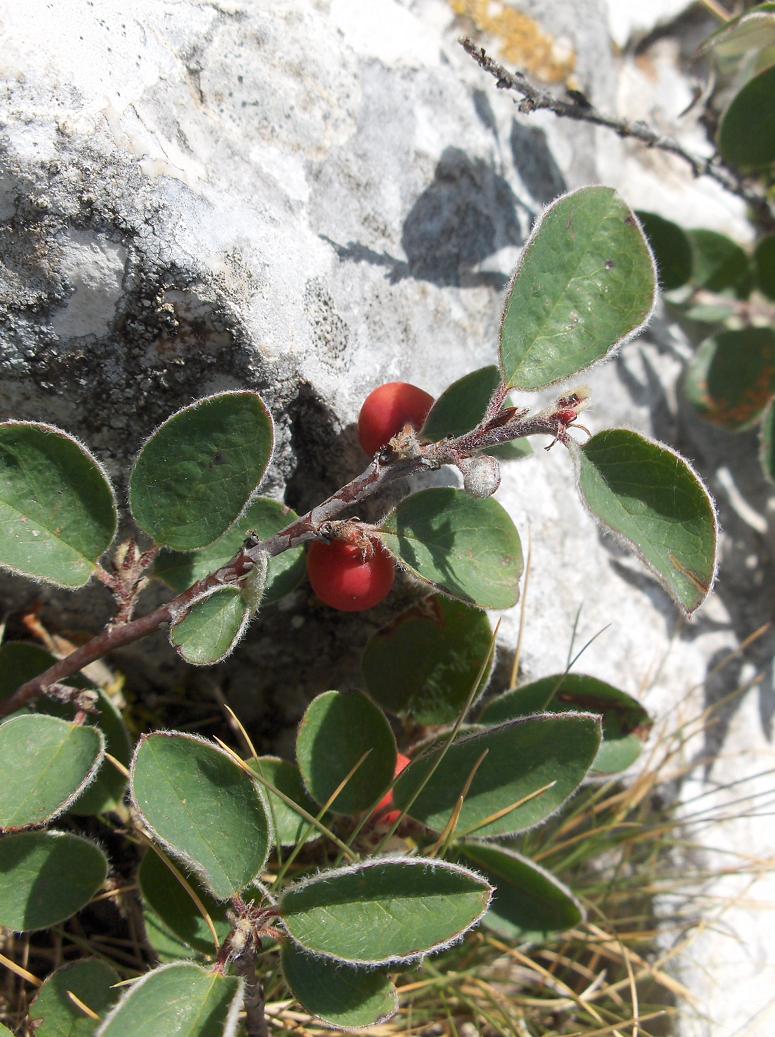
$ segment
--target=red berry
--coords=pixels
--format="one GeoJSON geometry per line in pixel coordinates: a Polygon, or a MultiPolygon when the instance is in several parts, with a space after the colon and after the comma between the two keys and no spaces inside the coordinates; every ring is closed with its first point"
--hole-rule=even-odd
{"type": "Polygon", "coordinates": [[[393,559],[378,542],[371,542],[372,550],[367,554],[360,545],[340,541],[335,541],[329,544],[317,540],[311,545],[307,557],[307,572],[313,589],[322,602],[334,608],[344,611],[353,612],[366,610],[381,602],[389,593],[394,583],[395,567],[393,559]]]}
{"type": "Polygon", "coordinates": [[[391,382],[380,386],[369,394],[363,404],[358,418],[358,436],[360,444],[367,454],[372,455],[382,448],[408,424],[419,430],[422,426],[434,401],[432,396],[423,390],[411,384],[402,382],[391,382]]]}
{"type": "MultiPolygon", "coordinates": [[[[401,815],[401,811],[394,808],[393,790],[391,789],[383,798],[376,807],[374,813],[374,821],[386,829],[390,828],[398,820],[401,815]]],[[[394,777],[398,777],[411,761],[408,757],[399,752],[397,755],[394,777]]]]}

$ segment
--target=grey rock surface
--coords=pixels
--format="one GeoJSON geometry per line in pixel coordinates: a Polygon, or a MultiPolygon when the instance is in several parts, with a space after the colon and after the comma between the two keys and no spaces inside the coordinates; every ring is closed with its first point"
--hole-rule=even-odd
{"type": "MultiPolygon", "coordinates": [[[[631,204],[746,238],[743,206],[661,155],[644,151],[588,126],[559,124],[548,114],[522,118],[456,45],[461,26],[444,0],[181,0],[4,2],[0,6],[4,44],[1,121],[0,244],[0,409],[4,415],[53,422],[78,435],[100,456],[124,493],[127,464],[149,432],[173,410],[208,392],[248,385],[263,392],[277,424],[277,450],[264,491],[305,510],[365,465],[352,426],[369,389],[386,380],[409,380],[437,394],[456,377],[495,360],[501,292],[538,211],[561,191],[594,181],[615,185],[631,204]]],[[[559,449],[504,468],[500,498],[535,545],[523,668],[532,677],[564,668],[575,615],[581,607],[577,644],[611,624],[584,656],[583,669],[628,689],[663,716],[683,700],[690,716],[757,674],[757,689],[724,708],[721,723],[686,750],[700,788],[709,770],[716,781],[742,745],[761,771],[772,765],[772,641],[763,640],[719,675],[713,666],[771,615],[772,549],[765,489],[756,473],[751,438],[713,433],[686,414],[674,390],[690,348],[681,330],[661,311],[645,336],[591,375],[593,428],[622,423],[665,439],[693,459],[718,496],[725,537],[718,593],[695,624],[684,627],[665,595],[636,562],[599,534],[575,497],[570,459],[559,449]]],[[[218,681],[245,718],[288,750],[291,725],[313,693],[357,682],[359,652],[371,629],[398,609],[412,592],[407,586],[367,620],[330,614],[305,589],[262,617],[231,663],[197,682],[218,681]]],[[[576,55],[576,78],[593,103],[672,124],[690,90],[670,54],[656,50],[652,72],[614,57],[604,0],[531,2],[519,5],[576,55]]],[[[5,576],[0,582],[3,610],[12,614],[42,602],[44,619],[83,632],[108,616],[109,601],[100,588],[67,596],[5,576]]],[[[177,685],[184,672],[161,637],[123,655],[120,662],[138,693],[177,685]]],[[[772,970],[771,936],[738,920],[754,961],[735,960],[734,976],[760,1005],[772,970]]],[[[769,1034],[767,1019],[740,1031],[710,983],[717,1029],[687,1020],[687,1034],[769,1034]]],[[[516,637],[516,612],[502,627],[503,658],[516,637]]],[[[691,145],[706,146],[698,129],[684,131],[691,145]]],[[[699,954],[695,981],[710,959],[699,954]]]]}

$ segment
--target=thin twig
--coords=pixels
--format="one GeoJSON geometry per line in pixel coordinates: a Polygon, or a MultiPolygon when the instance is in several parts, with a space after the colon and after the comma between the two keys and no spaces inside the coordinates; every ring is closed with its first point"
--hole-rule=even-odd
{"type": "Polygon", "coordinates": [[[529,114],[537,110],[548,110],[560,117],[608,128],[622,138],[632,138],[649,147],[674,155],[689,166],[695,177],[706,176],[716,181],[726,190],[744,200],[754,211],[759,222],[767,228],[775,228],[775,210],[762,192],[736,172],[712,157],[705,157],[692,153],[672,138],[662,135],[644,122],[620,119],[599,111],[582,95],[573,95],[568,99],[559,98],[532,83],[522,72],[510,71],[490,57],[484,49],[469,38],[462,38],[460,44],[483,70],[495,78],[497,87],[519,94],[522,99],[514,101],[521,113],[529,114]]]}

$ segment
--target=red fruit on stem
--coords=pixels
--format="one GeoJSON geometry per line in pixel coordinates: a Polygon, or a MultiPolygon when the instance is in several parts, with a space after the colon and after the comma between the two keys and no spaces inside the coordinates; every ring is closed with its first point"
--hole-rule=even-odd
{"type": "Polygon", "coordinates": [[[371,456],[387,445],[392,438],[408,424],[417,430],[421,428],[434,401],[432,396],[423,390],[411,384],[402,382],[392,382],[381,385],[371,392],[364,401],[358,418],[358,437],[363,450],[371,456]]]}
{"type": "MultiPolygon", "coordinates": [[[[376,807],[374,813],[374,820],[381,827],[388,829],[398,820],[401,815],[401,810],[394,808],[393,790],[391,789],[383,798],[376,807]]],[[[408,757],[399,752],[397,755],[394,777],[397,778],[410,763],[411,761],[408,757]]]]}
{"type": "Polygon", "coordinates": [[[311,546],[307,555],[307,569],[309,580],[316,595],[326,604],[339,610],[351,612],[367,610],[382,601],[389,593],[393,586],[395,575],[395,565],[393,559],[379,542],[371,541],[372,549],[366,553],[361,546],[341,541],[335,541],[329,544],[317,540],[311,546]]]}

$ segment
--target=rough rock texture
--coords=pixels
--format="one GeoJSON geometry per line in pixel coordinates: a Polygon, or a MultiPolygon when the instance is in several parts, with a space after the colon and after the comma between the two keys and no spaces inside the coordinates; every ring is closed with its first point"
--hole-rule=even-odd
{"type": "MultiPolygon", "coordinates": [[[[472,26],[444,0],[236,0],[71,1],[66,16],[44,0],[1,4],[5,76],[2,105],[0,406],[4,415],[57,422],[89,443],[123,487],[127,463],[150,430],[174,409],[208,392],[247,384],[263,391],[277,422],[278,447],[265,490],[304,510],[364,465],[352,428],[360,402],[374,384],[400,377],[437,393],[455,377],[495,359],[500,294],[538,210],[561,191],[594,181],[612,184],[634,205],[746,238],[742,206],[669,160],[582,125],[559,124],[548,114],[524,119],[458,48],[455,37],[472,26]]],[[[600,537],[575,496],[570,460],[560,449],[505,468],[500,498],[535,543],[524,666],[530,676],[564,668],[575,614],[581,608],[577,644],[611,624],[584,656],[583,669],[640,693],[649,708],[665,714],[680,700],[687,717],[758,675],[758,687],[724,707],[721,723],[686,748],[696,790],[771,767],[772,640],[715,674],[719,660],[770,616],[773,572],[765,490],[756,471],[752,437],[723,435],[701,426],[676,401],[675,384],[690,349],[680,329],[662,312],[647,335],[590,375],[593,427],[622,423],[662,437],[694,459],[718,496],[725,535],[719,591],[695,625],[684,627],[663,592],[613,542],[600,537]]],[[[304,588],[280,608],[266,612],[233,662],[211,676],[261,731],[286,730],[315,692],[357,681],[358,654],[370,628],[361,619],[331,615],[304,588]]],[[[542,44],[562,63],[575,56],[575,80],[594,103],[671,126],[690,95],[664,40],[634,64],[614,58],[604,0],[524,0],[518,10],[539,19],[542,44]]],[[[689,976],[712,1023],[684,1021],[687,1035],[770,1034],[771,938],[755,918],[739,910],[728,925],[745,937],[697,944],[697,970],[689,976]],[[736,1005],[726,1004],[721,989],[733,987],[736,1005]]],[[[5,576],[0,584],[4,612],[43,602],[43,619],[86,631],[108,613],[102,590],[62,596],[5,576]]],[[[171,686],[184,676],[162,637],[121,657],[134,689],[171,686]]],[[[751,821],[736,821],[718,837],[771,850],[751,821]]],[[[517,615],[505,617],[503,658],[515,637],[517,615]]],[[[378,623],[400,605],[406,588],[368,620],[378,623]]],[[[495,50],[514,44],[504,30],[482,40],[495,50]]],[[[622,5],[612,0],[615,33],[622,36],[622,5]]],[[[687,129],[689,143],[703,145],[700,131],[687,129]]]]}

